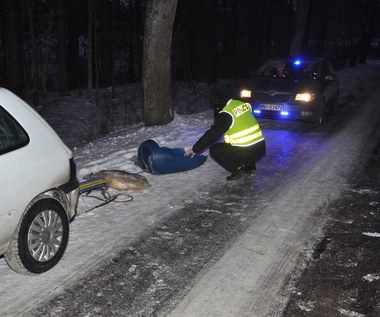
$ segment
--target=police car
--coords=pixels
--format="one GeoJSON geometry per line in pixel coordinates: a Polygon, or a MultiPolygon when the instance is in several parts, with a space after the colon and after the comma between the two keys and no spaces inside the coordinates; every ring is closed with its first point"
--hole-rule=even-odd
{"type": "Polygon", "coordinates": [[[253,108],[254,116],[259,117],[277,119],[303,120],[316,122],[319,126],[324,122],[326,112],[334,113],[338,110],[339,92],[339,79],[334,70],[331,64],[327,59],[317,57],[315,58],[279,58],[269,59],[260,66],[251,83],[246,86],[240,93],[241,98],[250,102],[253,108]]]}

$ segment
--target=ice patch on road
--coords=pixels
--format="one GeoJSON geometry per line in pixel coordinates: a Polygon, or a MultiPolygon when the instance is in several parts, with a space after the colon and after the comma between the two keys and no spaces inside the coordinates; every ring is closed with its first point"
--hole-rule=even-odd
{"type": "Polygon", "coordinates": [[[380,233],[374,232],[364,232],[361,234],[372,237],[380,238],[380,233]]]}
{"type": "Polygon", "coordinates": [[[344,309],[338,309],[338,310],[343,316],[352,317],[366,317],[364,316],[366,315],[362,314],[352,311],[344,309]]]}
{"type": "Polygon", "coordinates": [[[362,280],[365,280],[369,282],[374,282],[372,281],[380,280],[380,273],[374,273],[372,274],[368,274],[362,278],[364,279],[362,280]]]}

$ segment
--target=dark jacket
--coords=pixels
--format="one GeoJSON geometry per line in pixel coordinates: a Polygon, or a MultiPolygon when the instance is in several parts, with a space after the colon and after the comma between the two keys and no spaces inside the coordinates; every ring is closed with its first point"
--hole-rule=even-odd
{"type": "Polygon", "coordinates": [[[224,112],[220,112],[215,118],[214,123],[194,145],[192,149],[195,153],[199,154],[205,150],[211,145],[216,142],[222,137],[223,137],[226,131],[228,131],[232,123],[232,117],[228,114],[224,112]]]}

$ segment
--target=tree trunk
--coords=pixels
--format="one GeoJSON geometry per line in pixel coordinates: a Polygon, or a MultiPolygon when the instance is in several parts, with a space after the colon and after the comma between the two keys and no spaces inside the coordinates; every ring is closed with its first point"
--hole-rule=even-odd
{"type": "Polygon", "coordinates": [[[75,6],[75,0],[69,0],[71,1],[64,0],[67,2],[67,6],[70,8],[67,14],[67,19],[68,23],[67,28],[67,45],[68,67],[68,75],[69,89],[78,89],[79,87],[83,87],[84,83],[83,77],[83,71],[81,67],[80,61],[79,50],[80,50],[79,43],[79,39],[81,34],[80,25],[81,13],[79,9],[75,6]]]}
{"type": "Polygon", "coordinates": [[[354,48],[351,54],[349,62],[349,67],[355,67],[357,63],[362,64],[366,62],[368,52],[371,46],[371,43],[376,33],[375,28],[375,19],[378,8],[378,0],[367,0],[367,4],[366,8],[368,20],[368,27],[354,48]]]}
{"type": "Polygon", "coordinates": [[[295,35],[294,35],[292,43],[290,47],[290,56],[296,56],[301,53],[302,45],[305,34],[306,24],[311,0],[297,0],[296,24],[295,29],[295,35]]]}
{"type": "Polygon", "coordinates": [[[126,40],[126,47],[125,51],[127,63],[127,67],[126,78],[127,82],[134,82],[142,79],[142,74],[143,44],[144,22],[141,13],[143,10],[141,1],[131,1],[131,2],[127,10],[126,20],[128,21],[127,26],[127,30],[125,30],[126,40]]]}
{"type": "Polygon", "coordinates": [[[100,87],[108,87],[112,85],[113,73],[114,54],[113,49],[113,17],[112,2],[102,0],[101,5],[101,37],[100,64],[100,87]]]}
{"type": "Polygon", "coordinates": [[[38,97],[38,80],[36,54],[37,54],[36,49],[36,38],[34,25],[33,18],[33,12],[32,5],[30,0],[28,0],[27,3],[28,20],[30,36],[31,54],[31,74],[30,78],[31,84],[30,83],[31,88],[32,102],[33,106],[38,106],[39,102],[38,97]]]}
{"type": "Polygon", "coordinates": [[[51,37],[51,33],[53,22],[53,9],[51,9],[49,16],[49,22],[47,31],[46,46],[44,58],[44,61],[42,73],[42,88],[44,95],[47,91],[47,84],[48,68],[48,64],[50,48],[51,37]]]}
{"type": "Polygon", "coordinates": [[[351,67],[355,67],[357,63],[362,64],[366,62],[367,55],[373,38],[375,33],[374,29],[370,28],[365,32],[356,45],[353,50],[350,57],[349,62],[349,66],[351,67]]]}
{"type": "Polygon", "coordinates": [[[64,0],[57,0],[57,11],[58,9],[57,26],[58,39],[57,48],[58,72],[58,85],[60,94],[65,94],[69,90],[68,79],[68,73],[67,50],[67,39],[66,20],[64,0]]]}
{"type": "Polygon", "coordinates": [[[265,37],[263,33],[264,31],[263,25],[264,25],[265,4],[263,1],[251,2],[250,0],[248,5],[247,10],[252,18],[250,22],[249,30],[248,35],[248,55],[250,58],[247,65],[250,65],[250,75],[259,65],[263,59],[263,51],[261,48],[264,42],[265,37]]]}
{"type": "Polygon", "coordinates": [[[93,85],[93,25],[93,21],[92,17],[93,13],[93,4],[92,0],[88,0],[88,28],[87,49],[87,97],[88,101],[92,102],[93,100],[93,89],[92,91],[93,85]]]}
{"type": "Polygon", "coordinates": [[[366,36],[364,41],[359,49],[359,53],[358,64],[362,64],[366,63],[368,53],[370,49],[371,45],[373,39],[376,34],[376,30],[375,21],[378,10],[378,1],[376,0],[368,0],[367,3],[367,15],[369,18],[369,25],[367,33],[366,31],[366,36]]]}
{"type": "Polygon", "coordinates": [[[367,59],[367,56],[371,46],[372,41],[376,33],[373,27],[371,26],[369,30],[366,33],[364,38],[359,47],[359,51],[358,62],[360,64],[365,64],[367,59]]]}
{"type": "Polygon", "coordinates": [[[320,7],[320,11],[319,22],[318,33],[316,36],[316,48],[317,54],[322,56],[324,52],[326,44],[326,40],[327,18],[327,0],[323,0],[319,3],[320,7]]]}
{"type": "Polygon", "coordinates": [[[172,36],[173,26],[176,12],[177,0],[148,0],[146,11],[143,56],[143,80],[144,102],[144,121],[146,126],[161,125],[166,124],[172,121],[174,116],[174,110],[172,102],[171,89],[171,64],[170,59],[172,36]]]}
{"type": "Polygon", "coordinates": [[[8,88],[18,95],[23,96],[23,88],[25,88],[24,69],[23,54],[24,50],[23,45],[23,40],[21,30],[22,24],[21,24],[17,15],[20,9],[17,6],[17,2],[13,0],[7,0],[5,6],[7,13],[5,16],[6,22],[6,39],[8,60],[7,62],[8,84],[8,88]]]}

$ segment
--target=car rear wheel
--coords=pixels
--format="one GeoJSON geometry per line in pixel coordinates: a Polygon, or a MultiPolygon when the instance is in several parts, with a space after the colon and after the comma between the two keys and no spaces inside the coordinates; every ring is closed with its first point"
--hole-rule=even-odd
{"type": "Polygon", "coordinates": [[[56,200],[52,198],[43,198],[34,203],[25,213],[16,230],[12,238],[8,249],[4,256],[9,266],[14,270],[19,273],[31,275],[43,273],[49,270],[56,265],[63,255],[67,245],[69,233],[69,223],[67,215],[61,204],[56,200]]]}

